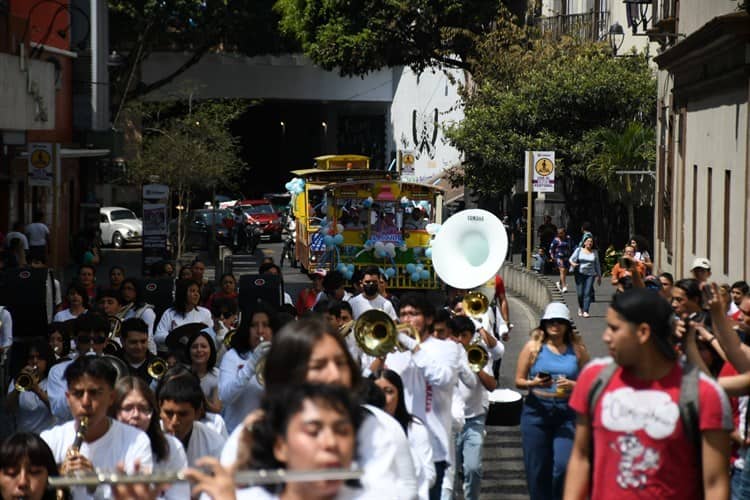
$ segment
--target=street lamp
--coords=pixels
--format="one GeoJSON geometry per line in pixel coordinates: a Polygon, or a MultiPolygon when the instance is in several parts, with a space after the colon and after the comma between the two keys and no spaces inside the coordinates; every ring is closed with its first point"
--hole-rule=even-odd
{"type": "Polygon", "coordinates": [[[649,9],[652,5],[652,0],[623,0],[623,2],[626,6],[626,12],[628,27],[632,28],[633,35],[638,35],[638,29],[641,25],[644,33],[639,34],[642,36],[646,34],[647,27],[653,16],[649,16],[649,9]]]}
{"type": "Polygon", "coordinates": [[[618,23],[620,22],[616,22],[610,26],[608,33],[608,37],[609,43],[614,55],[617,55],[618,50],[620,49],[624,41],[624,28],[618,23]]]}

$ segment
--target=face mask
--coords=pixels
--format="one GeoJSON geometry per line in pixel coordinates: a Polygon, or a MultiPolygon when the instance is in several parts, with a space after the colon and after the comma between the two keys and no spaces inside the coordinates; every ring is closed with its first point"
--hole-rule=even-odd
{"type": "Polygon", "coordinates": [[[363,290],[365,295],[370,296],[375,296],[378,290],[378,285],[375,283],[369,283],[363,285],[363,290]]]}

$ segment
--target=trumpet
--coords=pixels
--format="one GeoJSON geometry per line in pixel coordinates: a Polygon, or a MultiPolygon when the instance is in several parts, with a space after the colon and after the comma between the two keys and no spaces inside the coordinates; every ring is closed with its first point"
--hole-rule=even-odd
{"type": "Polygon", "coordinates": [[[17,392],[24,392],[30,390],[33,385],[38,381],[37,373],[38,367],[34,365],[31,373],[26,372],[22,372],[17,376],[14,387],[17,392]]]}
{"type": "Polygon", "coordinates": [[[476,373],[480,372],[489,361],[489,355],[486,349],[478,343],[474,343],[466,347],[467,361],[472,371],[476,373]]]}
{"type": "Polygon", "coordinates": [[[147,372],[150,377],[155,380],[160,380],[164,376],[167,371],[169,367],[166,361],[161,358],[157,357],[151,361],[147,367],[147,372]]]}
{"type": "MultiPolygon", "coordinates": [[[[294,471],[282,469],[270,470],[249,470],[237,471],[234,476],[235,482],[239,485],[251,485],[278,484],[290,482],[305,482],[325,480],[354,480],[362,477],[362,469],[340,469],[329,469],[294,471]]],[[[97,486],[101,484],[115,485],[120,484],[155,484],[181,482],[188,481],[183,471],[172,472],[165,471],[146,474],[129,474],[99,472],[72,476],[57,476],[48,478],[48,485],[52,488],[60,488],[76,486],[97,486]]]]}
{"type": "Polygon", "coordinates": [[[485,314],[489,307],[489,299],[483,293],[476,291],[469,291],[464,297],[462,301],[462,308],[467,315],[473,318],[478,318],[485,314]]]}
{"type": "Polygon", "coordinates": [[[380,357],[397,350],[403,350],[398,341],[398,333],[406,333],[419,342],[420,336],[416,329],[408,324],[396,324],[384,311],[373,309],[362,313],[354,324],[353,329],[356,341],[361,350],[371,356],[380,357]]]}

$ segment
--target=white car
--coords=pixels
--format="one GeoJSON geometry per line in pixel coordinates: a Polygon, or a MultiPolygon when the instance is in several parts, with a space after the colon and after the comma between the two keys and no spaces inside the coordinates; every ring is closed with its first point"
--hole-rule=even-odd
{"type": "Polygon", "coordinates": [[[134,212],[129,209],[121,207],[102,207],[100,210],[100,224],[101,240],[103,245],[111,245],[117,248],[121,248],[130,243],[136,243],[140,244],[142,240],[142,221],[138,219],[134,212]]]}

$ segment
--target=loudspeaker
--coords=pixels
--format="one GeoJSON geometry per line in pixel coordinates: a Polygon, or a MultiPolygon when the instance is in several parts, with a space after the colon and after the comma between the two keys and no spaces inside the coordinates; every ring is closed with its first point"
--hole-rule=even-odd
{"type": "Polygon", "coordinates": [[[167,309],[172,306],[174,298],[174,280],[171,278],[145,278],[141,284],[141,296],[143,301],[154,306],[154,311],[156,316],[155,323],[155,328],[158,323],[163,312],[167,309]]]}
{"type": "Polygon", "coordinates": [[[24,268],[20,269],[11,269],[0,273],[0,305],[5,306],[11,314],[13,322],[13,333],[14,339],[30,337],[46,337],[47,333],[46,291],[47,269],[24,268]]]}
{"type": "Polygon", "coordinates": [[[283,298],[283,291],[281,278],[279,276],[270,274],[258,275],[245,274],[240,276],[239,287],[239,306],[241,311],[245,312],[252,308],[256,302],[263,301],[277,309],[281,306],[283,298]]]}

